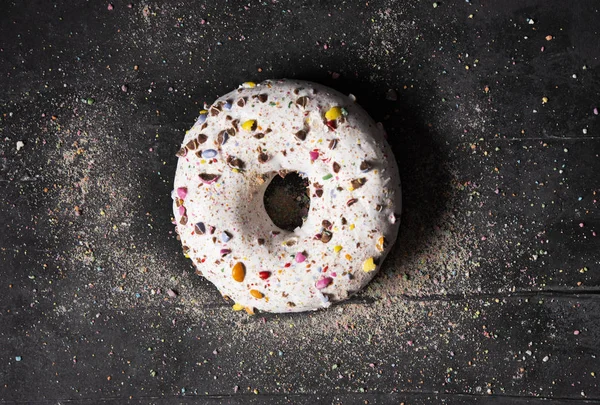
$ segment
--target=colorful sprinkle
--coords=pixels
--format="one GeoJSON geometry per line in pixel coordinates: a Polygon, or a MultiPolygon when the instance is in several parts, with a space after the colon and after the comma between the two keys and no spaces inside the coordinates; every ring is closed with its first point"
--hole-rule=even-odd
{"type": "Polygon", "coordinates": [[[242,262],[238,262],[233,266],[232,271],[232,278],[237,282],[243,282],[245,278],[246,273],[246,269],[244,264],[242,262]]]}
{"type": "Polygon", "coordinates": [[[302,253],[304,252],[298,252],[295,257],[295,261],[298,263],[304,262],[306,260],[306,256],[302,253]]]}
{"type": "Polygon", "coordinates": [[[248,81],[250,82],[244,82],[242,85],[242,87],[247,88],[252,88],[256,87],[256,83],[254,82],[248,81]]]}
{"type": "Polygon", "coordinates": [[[227,231],[223,231],[221,234],[221,238],[222,242],[227,243],[231,238],[231,233],[230,235],[227,231]]]}
{"type": "Polygon", "coordinates": [[[207,149],[202,152],[202,157],[206,159],[212,158],[216,156],[218,153],[216,150],[212,149],[207,149]]]}
{"type": "Polygon", "coordinates": [[[240,311],[246,308],[241,304],[239,304],[237,303],[232,306],[233,311],[240,311]]]}
{"type": "Polygon", "coordinates": [[[194,225],[195,232],[196,234],[201,235],[205,234],[206,230],[205,224],[203,222],[199,222],[194,225]]]}
{"type": "Polygon", "coordinates": [[[336,245],[334,248],[334,252],[337,253],[338,253],[342,250],[342,246],[340,245],[336,245]]]}
{"type": "Polygon", "coordinates": [[[323,289],[327,287],[333,283],[333,279],[330,277],[326,277],[319,279],[316,283],[315,287],[319,290],[323,289]]]}
{"type": "Polygon", "coordinates": [[[368,272],[370,272],[376,269],[377,266],[376,265],[374,262],[374,261],[373,257],[371,257],[369,258],[363,262],[363,271],[368,272]]]}
{"type": "Polygon", "coordinates": [[[177,188],[177,194],[180,199],[185,199],[187,195],[187,188],[185,187],[181,187],[177,188]]]}
{"type": "Polygon", "coordinates": [[[259,273],[259,277],[264,280],[269,278],[271,274],[271,272],[267,271],[260,271],[259,273]]]}
{"type": "Polygon", "coordinates": [[[322,177],[324,178],[321,179],[325,180],[328,180],[332,178],[333,176],[332,174],[328,174],[322,177]]]}
{"type": "Polygon", "coordinates": [[[253,289],[251,291],[250,289],[250,294],[255,298],[260,299],[264,298],[264,294],[257,290],[253,289]]]}
{"type": "Polygon", "coordinates": [[[256,120],[247,120],[241,124],[242,129],[243,129],[246,131],[252,131],[256,129],[257,125],[256,120]]]}
{"type": "Polygon", "coordinates": [[[314,161],[318,159],[319,155],[319,151],[318,150],[314,150],[309,152],[311,161],[314,161]]]}
{"type": "Polygon", "coordinates": [[[328,121],[332,121],[337,119],[341,117],[342,115],[342,110],[338,107],[332,107],[325,113],[325,117],[328,121]]]}

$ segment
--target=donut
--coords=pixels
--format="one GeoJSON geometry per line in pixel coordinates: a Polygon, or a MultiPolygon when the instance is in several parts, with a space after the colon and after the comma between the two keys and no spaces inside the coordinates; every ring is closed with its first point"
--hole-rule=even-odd
{"type": "Polygon", "coordinates": [[[258,84],[248,82],[205,107],[194,125],[187,133],[177,154],[179,158],[172,191],[174,220],[185,256],[192,260],[197,273],[212,282],[236,310],[275,312],[296,312],[320,309],[347,298],[363,288],[374,276],[397,238],[401,208],[401,192],[398,168],[384,131],[355,101],[354,95],[346,96],[330,88],[311,82],[292,80],[268,80],[258,84]],[[302,225],[291,231],[277,227],[266,212],[263,197],[272,178],[293,172],[307,180],[310,205],[302,225]]]}

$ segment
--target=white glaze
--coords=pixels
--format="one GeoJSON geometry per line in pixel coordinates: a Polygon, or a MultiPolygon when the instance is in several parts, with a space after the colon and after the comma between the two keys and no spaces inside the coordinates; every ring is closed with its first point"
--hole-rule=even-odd
{"type": "Polygon", "coordinates": [[[218,153],[213,159],[198,158],[193,150],[179,158],[173,192],[175,221],[183,245],[189,248],[188,254],[200,274],[216,285],[220,292],[241,306],[272,312],[295,312],[319,309],[346,298],[366,285],[376,273],[397,237],[401,207],[400,181],[397,166],[383,132],[361,107],[350,98],[332,89],[314,83],[289,80],[274,80],[261,83],[252,88],[244,86],[219,98],[211,107],[221,105],[219,115],[206,115],[205,127],[198,121],[186,135],[182,147],[202,133],[208,138],[197,150],[215,149],[218,153]],[[296,171],[309,177],[311,198],[309,214],[302,227],[290,232],[277,228],[266,213],[263,202],[264,192],[273,176],[281,170],[296,171]],[[324,122],[325,112],[335,106],[343,107],[348,114],[337,121],[337,129],[331,130],[324,122]],[[237,133],[220,146],[217,141],[218,133],[232,127],[233,120],[239,120],[237,133]],[[332,222],[332,238],[327,244],[314,237],[321,232],[323,219],[332,222]],[[238,262],[244,263],[246,271],[243,282],[234,281],[231,268],[238,262]],[[226,159],[230,156],[245,162],[243,171],[232,170],[226,159]],[[204,184],[199,177],[200,173],[219,174],[218,180],[211,184],[204,184]],[[363,262],[372,256],[378,265],[375,271],[363,272],[363,262]],[[257,120],[257,129],[246,132],[241,126],[246,120],[257,120]],[[329,276],[333,281],[326,288],[316,289],[317,281],[329,276]],[[351,192],[351,180],[365,178],[365,184],[351,192]],[[358,169],[361,161],[368,161],[373,167],[364,174],[358,169]],[[258,148],[271,157],[265,164],[258,161],[258,148]],[[196,234],[194,225],[202,221],[207,231],[202,235],[196,234]],[[305,141],[301,141],[293,134],[302,129],[308,129],[305,141]],[[310,99],[304,108],[294,102],[304,95],[310,99]],[[385,246],[381,252],[376,245],[380,236],[385,236],[385,246]],[[307,259],[299,264],[294,258],[298,252],[303,252],[307,259]],[[315,195],[315,183],[322,185],[323,193],[320,198],[315,195]],[[272,274],[265,281],[259,277],[259,271],[268,271],[272,274]],[[221,235],[224,230],[232,236],[228,242],[222,242],[221,235]],[[264,294],[263,298],[254,298],[249,290],[256,290],[264,294]],[[319,158],[311,162],[310,151],[319,151],[319,158]],[[331,168],[335,161],[342,167],[336,175],[331,168]],[[264,103],[254,96],[265,93],[269,98],[264,103]],[[268,127],[271,131],[260,140],[252,135],[266,132],[268,127]],[[248,97],[244,108],[237,105],[238,99],[248,97]],[[338,140],[334,150],[327,147],[333,138],[338,140]],[[221,249],[228,249],[232,252],[222,257],[221,249]],[[358,199],[353,205],[347,207],[347,200],[358,199]],[[289,240],[297,241],[292,247],[284,244],[289,240]],[[232,101],[230,110],[224,107],[227,100],[232,101]],[[343,246],[340,252],[333,252],[336,245],[343,246]],[[259,237],[265,240],[263,245],[258,244],[259,237]],[[329,174],[334,176],[327,180],[322,178],[329,174]],[[211,236],[209,226],[216,228],[211,236]],[[348,221],[342,226],[342,216],[348,221]],[[185,210],[186,222],[181,218],[185,210]]]}

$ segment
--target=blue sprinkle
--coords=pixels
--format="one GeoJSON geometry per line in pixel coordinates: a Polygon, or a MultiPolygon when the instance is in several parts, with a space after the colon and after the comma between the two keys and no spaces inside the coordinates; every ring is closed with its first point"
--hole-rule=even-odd
{"type": "Polygon", "coordinates": [[[200,115],[197,120],[196,123],[197,124],[202,124],[206,121],[207,115],[208,114],[200,114],[200,115]]]}
{"type": "Polygon", "coordinates": [[[213,149],[207,149],[202,152],[202,157],[205,158],[212,158],[216,156],[217,155],[217,151],[213,149]]]}
{"type": "Polygon", "coordinates": [[[227,110],[231,110],[232,106],[232,103],[229,101],[227,101],[223,106],[224,109],[227,110]]]}
{"type": "Polygon", "coordinates": [[[137,298],[141,298],[141,294],[139,293],[135,293],[135,297],[137,298]]]}
{"type": "Polygon", "coordinates": [[[224,231],[221,234],[221,239],[224,243],[228,242],[231,238],[231,236],[228,232],[224,231]]]}
{"type": "Polygon", "coordinates": [[[582,197],[578,197],[578,201],[582,201],[583,198],[582,197]]]}
{"type": "Polygon", "coordinates": [[[22,360],[22,357],[20,356],[16,356],[15,359],[18,363],[19,362],[22,360]]]}
{"type": "Polygon", "coordinates": [[[227,141],[229,137],[228,133],[225,131],[223,131],[222,136],[222,143],[220,144],[224,145],[227,141]]]}

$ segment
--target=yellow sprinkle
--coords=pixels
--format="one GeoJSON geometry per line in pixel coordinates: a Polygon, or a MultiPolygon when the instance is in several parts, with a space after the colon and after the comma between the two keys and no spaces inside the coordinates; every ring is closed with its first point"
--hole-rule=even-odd
{"type": "Polygon", "coordinates": [[[338,107],[332,107],[325,113],[325,117],[328,121],[335,120],[342,116],[342,112],[340,108],[338,107]]]}
{"type": "Polygon", "coordinates": [[[240,311],[246,308],[242,305],[237,303],[232,306],[233,311],[240,311]]]}
{"type": "Polygon", "coordinates": [[[384,245],[385,239],[382,235],[378,240],[376,244],[376,249],[381,252],[382,251],[384,250],[384,245]]]}
{"type": "Polygon", "coordinates": [[[542,102],[543,104],[547,103],[549,99],[547,98],[549,97],[542,97],[542,102]]]}
{"type": "Polygon", "coordinates": [[[205,164],[206,162],[206,160],[202,159],[200,162],[201,164],[205,164]]]}
{"type": "Polygon", "coordinates": [[[256,83],[249,81],[251,82],[245,82],[241,85],[245,88],[252,88],[256,87],[256,83]]]}
{"type": "Polygon", "coordinates": [[[201,111],[200,109],[200,114],[208,114],[208,111],[204,109],[202,109],[201,111]]]}
{"type": "Polygon", "coordinates": [[[352,261],[352,256],[350,254],[346,254],[345,257],[346,259],[350,261],[351,259],[352,261]]]}
{"type": "Polygon", "coordinates": [[[251,290],[250,289],[250,294],[254,297],[258,299],[260,299],[264,298],[264,294],[257,290],[253,290],[255,289],[251,290]]]}
{"type": "Polygon", "coordinates": [[[351,184],[348,188],[349,191],[354,191],[354,188],[351,184]]]}
{"type": "Polygon", "coordinates": [[[190,257],[188,253],[184,253],[184,257],[187,259],[190,259],[190,257]]]}
{"type": "Polygon", "coordinates": [[[256,123],[256,121],[254,120],[248,120],[243,123],[242,123],[241,127],[245,130],[250,132],[256,123]]]}
{"type": "Polygon", "coordinates": [[[245,307],[244,309],[249,315],[253,315],[255,314],[254,309],[253,307],[245,307]]]}
{"type": "Polygon", "coordinates": [[[363,262],[363,270],[366,272],[370,272],[376,269],[376,265],[374,262],[373,257],[371,257],[369,258],[363,262]]]}
{"type": "Polygon", "coordinates": [[[231,170],[236,173],[240,173],[240,170],[237,168],[232,168],[231,170]]]}
{"type": "Polygon", "coordinates": [[[355,226],[354,224],[350,224],[349,229],[352,230],[356,227],[355,226]]]}
{"type": "Polygon", "coordinates": [[[334,252],[338,253],[342,250],[342,246],[340,245],[336,245],[334,248],[334,252]]]}

